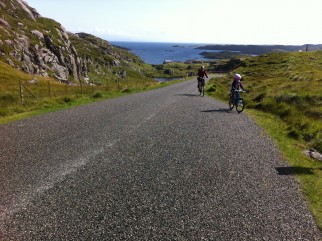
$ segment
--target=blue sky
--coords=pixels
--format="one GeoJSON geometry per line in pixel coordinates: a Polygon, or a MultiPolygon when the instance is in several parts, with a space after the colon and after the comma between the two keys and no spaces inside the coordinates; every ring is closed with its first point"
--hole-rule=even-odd
{"type": "Polygon", "coordinates": [[[37,10],[42,16],[54,19],[62,24],[66,30],[74,33],[79,32],[85,32],[93,34],[109,41],[133,41],[166,42],[207,43],[220,44],[291,44],[300,45],[309,43],[314,44],[322,44],[322,0],[89,0],[25,0],[29,5],[37,10]]]}

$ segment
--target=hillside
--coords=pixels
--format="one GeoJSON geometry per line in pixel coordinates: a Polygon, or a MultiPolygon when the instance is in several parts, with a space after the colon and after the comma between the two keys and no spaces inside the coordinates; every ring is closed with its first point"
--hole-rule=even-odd
{"type": "Polygon", "coordinates": [[[111,45],[106,41],[93,36],[82,33],[76,34],[68,33],[61,24],[54,20],[43,17],[33,8],[21,0],[12,0],[6,1],[0,0],[0,61],[8,64],[14,68],[30,74],[53,77],[61,82],[70,83],[70,84],[84,80],[84,82],[91,81],[89,77],[99,73],[102,75],[119,75],[121,70],[123,74],[128,71],[131,73],[134,71],[136,75],[141,75],[141,69],[144,64],[138,57],[126,51],[111,45]]]}

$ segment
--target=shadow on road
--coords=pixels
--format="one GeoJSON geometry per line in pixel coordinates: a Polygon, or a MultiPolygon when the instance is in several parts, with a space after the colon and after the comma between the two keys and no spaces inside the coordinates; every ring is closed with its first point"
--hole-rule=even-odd
{"type": "Polygon", "coordinates": [[[198,97],[201,95],[197,94],[177,94],[174,96],[183,96],[194,97],[198,97]]]}
{"type": "Polygon", "coordinates": [[[228,108],[221,108],[217,109],[207,110],[200,111],[205,113],[216,112],[227,113],[231,113],[232,111],[228,108]]]}
{"type": "Polygon", "coordinates": [[[302,175],[314,175],[313,169],[311,168],[302,167],[298,166],[294,166],[296,167],[277,167],[276,170],[279,176],[280,175],[297,175],[295,174],[302,175]]]}

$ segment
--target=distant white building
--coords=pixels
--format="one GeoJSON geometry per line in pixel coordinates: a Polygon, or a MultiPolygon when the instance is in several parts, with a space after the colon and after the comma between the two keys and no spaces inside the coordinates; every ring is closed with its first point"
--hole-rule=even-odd
{"type": "Polygon", "coordinates": [[[170,63],[174,62],[171,60],[164,60],[163,64],[170,63]]]}

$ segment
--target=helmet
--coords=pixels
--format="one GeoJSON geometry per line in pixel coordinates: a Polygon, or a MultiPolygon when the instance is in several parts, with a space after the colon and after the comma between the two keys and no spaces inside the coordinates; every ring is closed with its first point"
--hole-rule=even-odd
{"type": "Polygon", "coordinates": [[[201,65],[201,69],[204,69],[206,67],[202,66],[201,65]]]}
{"type": "Polygon", "coordinates": [[[240,74],[234,74],[234,80],[240,80],[242,78],[240,74]]]}

